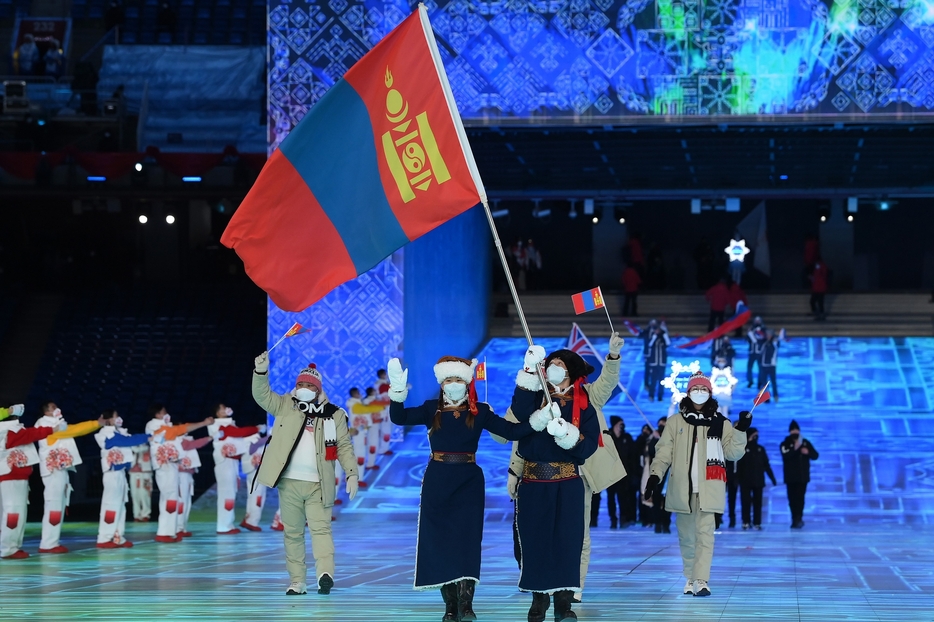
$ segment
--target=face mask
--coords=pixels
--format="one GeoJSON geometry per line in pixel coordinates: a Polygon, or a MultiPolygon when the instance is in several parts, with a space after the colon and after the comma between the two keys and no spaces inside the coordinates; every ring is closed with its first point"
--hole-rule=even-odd
{"type": "Polygon", "coordinates": [[[122,417],[116,417],[114,421],[114,426],[120,428],[118,427],[122,427],[124,422],[123,421],[122,417]]]}
{"type": "Polygon", "coordinates": [[[62,411],[58,408],[56,408],[51,414],[52,417],[57,418],[62,418],[62,411]]]}
{"type": "Polygon", "coordinates": [[[547,370],[547,380],[554,385],[558,385],[566,379],[567,375],[567,370],[552,363],[547,370]]]}
{"type": "Polygon", "coordinates": [[[233,413],[233,411],[230,407],[226,407],[224,411],[224,412],[227,417],[231,417],[233,413]]]}
{"type": "Polygon", "coordinates": [[[690,398],[696,405],[701,405],[707,402],[710,396],[707,391],[692,391],[690,394],[690,398]]]}
{"type": "Polygon", "coordinates": [[[467,386],[462,383],[459,382],[455,383],[445,384],[442,388],[444,395],[452,402],[459,402],[464,399],[467,393],[467,386]]]}
{"type": "Polygon", "coordinates": [[[295,390],[295,398],[302,402],[310,402],[314,401],[318,393],[310,389],[304,388],[300,388],[295,390]]]}
{"type": "Polygon", "coordinates": [[[171,418],[169,414],[164,414],[166,415],[163,415],[162,419],[165,424],[170,424],[171,422],[171,418]]]}

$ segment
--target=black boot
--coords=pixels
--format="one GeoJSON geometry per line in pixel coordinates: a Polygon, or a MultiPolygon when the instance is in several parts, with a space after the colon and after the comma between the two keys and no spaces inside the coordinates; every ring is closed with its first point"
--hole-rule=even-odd
{"type": "Polygon", "coordinates": [[[528,622],[544,622],[546,613],[550,604],[550,598],[548,594],[533,592],[533,599],[532,604],[528,613],[528,622]]]}
{"type": "Polygon", "coordinates": [[[564,622],[570,620],[577,620],[576,614],[570,609],[573,601],[573,592],[569,590],[555,592],[554,597],[555,608],[554,611],[556,622],[564,622]]]}
{"type": "Polygon", "coordinates": [[[457,583],[458,620],[463,621],[475,621],[477,618],[472,608],[472,603],[475,590],[475,582],[470,579],[463,579],[457,583]]]}
{"type": "Polygon", "coordinates": [[[442,622],[458,622],[458,585],[455,583],[444,584],[440,589],[446,607],[444,616],[442,622]]]}

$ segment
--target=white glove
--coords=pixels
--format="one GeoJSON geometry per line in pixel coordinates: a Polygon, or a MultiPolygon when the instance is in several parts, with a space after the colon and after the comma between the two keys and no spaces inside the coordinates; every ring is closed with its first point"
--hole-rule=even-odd
{"type": "Polygon", "coordinates": [[[257,427],[260,434],[266,434],[267,430],[267,425],[265,424],[261,424],[257,426],[257,427]]]}
{"type": "Polygon", "coordinates": [[[620,336],[618,332],[613,332],[610,338],[609,343],[609,354],[613,357],[619,357],[624,341],[620,336]]]}
{"type": "Polygon", "coordinates": [[[514,500],[517,498],[518,487],[519,483],[519,478],[511,473],[509,473],[507,480],[507,491],[511,499],[514,500]]]}
{"type": "Polygon", "coordinates": [[[348,476],[346,479],[346,486],[345,490],[350,500],[353,500],[358,490],[358,478],[355,476],[348,476]]]}
{"type": "Polygon", "coordinates": [[[65,420],[61,420],[58,424],[57,426],[57,430],[62,431],[63,431],[67,430],[68,425],[66,421],[65,420]]]}
{"type": "Polygon", "coordinates": [[[404,392],[407,386],[408,369],[403,370],[399,358],[392,358],[387,365],[387,373],[390,383],[390,391],[397,392],[404,392]]]}
{"type": "Polygon", "coordinates": [[[21,417],[24,413],[25,409],[23,404],[15,404],[11,406],[10,405],[9,409],[11,413],[14,417],[21,417]]]}
{"type": "Polygon", "coordinates": [[[560,408],[557,403],[551,402],[550,407],[546,406],[534,412],[530,417],[530,426],[536,431],[542,431],[556,418],[561,418],[561,413],[560,408]]]}
{"type": "Polygon", "coordinates": [[[562,418],[558,417],[549,422],[547,429],[548,433],[557,439],[564,438],[568,433],[570,425],[562,418]]]}
{"type": "Polygon", "coordinates": [[[531,345],[528,348],[524,356],[524,371],[531,373],[535,373],[539,364],[546,359],[544,347],[536,345],[531,345]]]}
{"type": "Polygon", "coordinates": [[[256,357],[254,361],[255,367],[254,366],[255,371],[262,374],[268,372],[269,365],[268,354],[268,350],[256,357]]]}

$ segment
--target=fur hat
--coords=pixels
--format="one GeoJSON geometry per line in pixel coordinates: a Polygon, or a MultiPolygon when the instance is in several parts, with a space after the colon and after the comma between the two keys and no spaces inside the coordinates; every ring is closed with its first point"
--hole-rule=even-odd
{"type": "Polygon", "coordinates": [[[553,352],[545,359],[544,366],[546,370],[554,359],[559,359],[565,364],[571,384],[582,378],[586,380],[587,376],[593,372],[594,368],[585,361],[579,354],[567,349],[561,349],[553,352]]]}
{"type": "Polygon", "coordinates": [[[793,431],[791,430],[796,430],[800,431],[800,428],[797,422],[794,419],[790,422],[789,427],[789,432],[793,431]]]}
{"type": "Polygon", "coordinates": [[[445,379],[452,378],[456,378],[469,384],[473,379],[474,375],[474,371],[478,363],[477,359],[470,360],[458,357],[450,356],[442,356],[433,368],[438,383],[441,384],[445,379]]]}
{"type": "Polygon", "coordinates": [[[699,371],[697,371],[689,379],[686,392],[689,393],[694,387],[701,386],[706,388],[710,394],[712,391],[712,386],[709,378],[699,371]]]}
{"type": "Polygon", "coordinates": [[[303,382],[311,384],[317,388],[319,393],[322,391],[322,378],[321,374],[317,369],[315,363],[310,363],[307,367],[301,370],[296,380],[296,384],[303,382]]]}

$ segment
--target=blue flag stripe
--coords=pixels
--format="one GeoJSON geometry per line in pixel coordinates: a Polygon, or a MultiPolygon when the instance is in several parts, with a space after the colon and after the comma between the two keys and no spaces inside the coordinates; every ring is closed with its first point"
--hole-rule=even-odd
{"type": "Polygon", "coordinates": [[[280,145],[280,149],[305,182],[336,229],[349,253],[358,274],[364,273],[409,241],[388,203],[380,176],[373,131],[366,105],[346,80],[340,80],[322,97],[280,145]]]}

